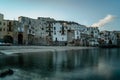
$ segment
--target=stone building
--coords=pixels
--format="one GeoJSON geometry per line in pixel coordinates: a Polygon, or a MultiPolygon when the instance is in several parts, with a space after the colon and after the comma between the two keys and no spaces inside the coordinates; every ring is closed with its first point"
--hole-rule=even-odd
{"type": "Polygon", "coordinates": [[[48,24],[46,28],[46,34],[47,32],[46,40],[48,45],[53,45],[53,38],[52,40],[53,34],[53,22],[55,21],[49,21],[47,22],[48,24]]]}
{"type": "Polygon", "coordinates": [[[99,44],[108,44],[117,45],[117,34],[113,31],[101,31],[100,35],[100,39],[102,43],[99,44]]]}
{"type": "Polygon", "coordinates": [[[17,43],[17,31],[18,33],[17,29],[18,25],[18,21],[14,20],[4,20],[4,16],[2,15],[1,19],[2,18],[0,21],[1,22],[0,33],[0,39],[4,41],[2,42],[15,44],[17,43]]]}
{"type": "Polygon", "coordinates": [[[94,38],[98,38],[99,36],[99,32],[100,32],[98,28],[99,27],[87,27],[84,32],[85,33],[89,35],[94,38]]]}
{"type": "Polygon", "coordinates": [[[14,20],[5,20],[3,14],[0,14],[0,42],[4,41],[3,42],[22,45],[48,45],[66,45],[70,44],[76,46],[95,46],[101,44],[111,44],[120,46],[120,32],[118,31],[101,31],[101,33],[97,27],[87,27],[83,25],[79,24],[75,22],[66,21],[62,21],[54,20],[53,18],[45,17],[39,17],[36,19],[31,18],[22,16],[18,17],[18,21],[14,20]]]}
{"type": "Polygon", "coordinates": [[[113,31],[116,36],[117,40],[116,39],[117,43],[117,47],[118,45],[120,48],[120,31],[113,31]]]}
{"type": "Polygon", "coordinates": [[[53,27],[52,22],[55,21],[53,18],[45,17],[47,18],[39,17],[38,17],[37,22],[38,24],[36,25],[37,27],[38,32],[37,30],[36,32],[37,37],[39,37],[38,41],[39,39],[39,44],[42,45],[52,45],[52,32],[53,28],[52,30],[53,27]],[[43,43],[43,41],[44,41],[44,42],[43,43]]]}
{"type": "Polygon", "coordinates": [[[23,44],[32,45],[30,44],[34,45],[32,44],[39,45],[47,45],[48,42],[46,38],[48,38],[48,36],[50,36],[47,31],[47,27],[51,26],[50,25],[49,23],[50,21],[54,21],[54,19],[48,18],[46,18],[38,17],[38,19],[34,19],[26,17],[21,16],[20,15],[19,20],[20,25],[18,29],[19,29],[19,43],[23,44]]]}
{"type": "Polygon", "coordinates": [[[86,27],[82,32],[82,42],[85,42],[81,44],[84,44],[86,46],[98,46],[99,45],[98,40],[100,36],[99,34],[100,32],[98,28],[96,27],[86,27]],[[84,37],[83,38],[83,36],[84,36],[84,37]]]}
{"type": "Polygon", "coordinates": [[[81,37],[81,33],[82,33],[85,28],[86,30],[86,26],[79,24],[75,22],[69,22],[67,25],[67,30],[68,36],[67,34],[68,38],[67,41],[69,42],[67,43],[72,43],[74,45],[78,46],[82,43],[80,43],[82,38],[81,37]]]}
{"type": "Polygon", "coordinates": [[[2,33],[3,23],[3,16],[4,18],[3,14],[0,14],[0,41],[2,41],[3,37],[2,33]]]}
{"type": "Polygon", "coordinates": [[[1,28],[3,24],[2,21],[3,23],[4,15],[2,14],[0,14],[0,26],[1,28]]]}

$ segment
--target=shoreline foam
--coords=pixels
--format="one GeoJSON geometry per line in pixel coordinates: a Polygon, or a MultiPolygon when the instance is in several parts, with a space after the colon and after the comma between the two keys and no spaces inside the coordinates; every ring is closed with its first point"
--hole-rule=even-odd
{"type": "Polygon", "coordinates": [[[10,55],[8,54],[18,53],[29,53],[33,52],[31,53],[38,52],[44,52],[53,51],[51,52],[60,51],[73,50],[87,49],[92,49],[96,47],[79,47],[65,46],[3,46],[1,47],[0,48],[0,52],[6,54],[10,55]]]}

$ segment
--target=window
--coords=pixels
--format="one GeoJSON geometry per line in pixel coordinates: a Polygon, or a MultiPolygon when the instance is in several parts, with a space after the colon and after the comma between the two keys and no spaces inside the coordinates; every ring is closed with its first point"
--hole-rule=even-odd
{"type": "Polygon", "coordinates": [[[65,28],[68,29],[68,27],[65,28]]]}
{"type": "Polygon", "coordinates": [[[77,30],[77,34],[78,36],[78,32],[77,30]]]}
{"type": "Polygon", "coordinates": [[[5,28],[3,28],[3,31],[5,31],[5,28]]]}
{"type": "Polygon", "coordinates": [[[58,41],[57,37],[56,36],[55,41],[58,41]]]}
{"type": "Polygon", "coordinates": [[[29,28],[29,33],[31,33],[31,30],[29,28]]]}
{"type": "Polygon", "coordinates": [[[54,35],[56,35],[56,32],[54,32],[54,35]]]}
{"type": "Polygon", "coordinates": [[[91,35],[92,34],[95,32],[91,31],[91,35]]]}
{"type": "Polygon", "coordinates": [[[56,27],[54,27],[54,30],[56,30],[56,27]]]}
{"type": "Polygon", "coordinates": [[[44,30],[44,28],[41,28],[41,30],[44,30]]]}
{"type": "Polygon", "coordinates": [[[71,32],[71,30],[68,30],[68,32],[71,32]]]}
{"type": "Polygon", "coordinates": [[[8,27],[8,31],[12,31],[12,24],[13,23],[9,22],[8,27]]]}
{"type": "Polygon", "coordinates": [[[30,26],[31,22],[29,19],[29,24],[30,26]]]}
{"type": "Polygon", "coordinates": [[[64,35],[64,27],[62,25],[62,35],[64,35]]]}
{"type": "Polygon", "coordinates": [[[5,26],[5,23],[4,24],[5,26]]]}
{"type": "Polygon", "coordinates": [[[63,36],[62,39],[63,40],[64,40],[63,36]]]}

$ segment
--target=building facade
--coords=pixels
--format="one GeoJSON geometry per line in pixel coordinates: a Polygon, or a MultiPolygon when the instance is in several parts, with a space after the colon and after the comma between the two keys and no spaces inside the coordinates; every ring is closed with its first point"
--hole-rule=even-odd
{"type": "Polygon", "coordinates": [[[54,22],[53,25],[53,41],[55,44],[56,45],[65,45],[67,42],[67,30],[64,24],[64,23],[57,21],[59,22],[54,22]]]}
{"type": "Polygon", "coordinates": [[[3,16],[4,18],[3,14],[0,14],[0,41],[2,41],[3,37],[2,31],[3,25],[3,16]]]}
{"type": "Polygon", "coordinates": [[[1,25],[0,30],[0,40],[4,41],[5,43],[9,43],[16,44],[17,42],[17,34],[18,30],[17,29],[18,25],[18,21],[14,20],[4,20],[4,16],[2,14],[0,18],[3,18],[1,19],[0,20],[1,25]]]}
{"type": "Polygon", "coordinates": [[[18,21],[14,20],[5,20],[3,14],[0,14],[0,42],[4,41],[6,43],[10,43],[18,45],[65,45],[70,45],[68,44],[75,46],[97,46],[100,44],[108,44],[119,45],[120,47],[120,32],[118,31],[101,31],[101,33],[97,27],[87,27],[84,25],[79,24],[75,22],[65,21],[59,21],[52,18],[46,17],[47,18],[41,17],[39,17],[36,19],[31,18],[22,16],[18,17],[18,21]]]}
{"type": "Polygon", "coordinates": [[[19,20],[20,25],[18,29],[19,30],[19,34],[24,37],[23,38],[23,39],[18,40],[21,42],[19,43],[30,45],[32,44],[33,46],[33,44],[38,45],[47,45],[47,41],[48,42],[46,38],[49,38],[47,37],[51,36],[49,32],[47,31],[47,27],[51,27],[50,26],[49,22],[51,21],[55,21],[54,20],[50,18],[46,18],[38,17],[38,19],[34,19],[26,17],[21,16],[20,15],[19,20]],[[20,41],[21,40],[23,41],[20,41]]]}

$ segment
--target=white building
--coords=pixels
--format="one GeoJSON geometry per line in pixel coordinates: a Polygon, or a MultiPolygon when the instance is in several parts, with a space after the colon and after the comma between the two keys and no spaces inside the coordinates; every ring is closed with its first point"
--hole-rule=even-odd
{"type": "Polygon", "coordinates": [[[55,21],[53,24],[53,41],[57,41],[66,43],[73,42],[71,41],[77,40],[77,42],[80,42],[78,40],[82,39],[81,38],[81,33],[86,27],[84,25],[80,25],[80,24],[74,22],[60,21],[55,21]]]}
{"type": "Polygon", "coordinates": [[[76,25],[75,26],[75,39],[81,39],[81,34],[86,28],[86,26],[78,24],[76,25]]]}
{"type": "Polygon", "coordinates": [[[58,41],[63,42],[67,41],[67,30],[63,23],[58,22],[54,22],[56,23],[53,23],[53,41],[58,41]]]}

